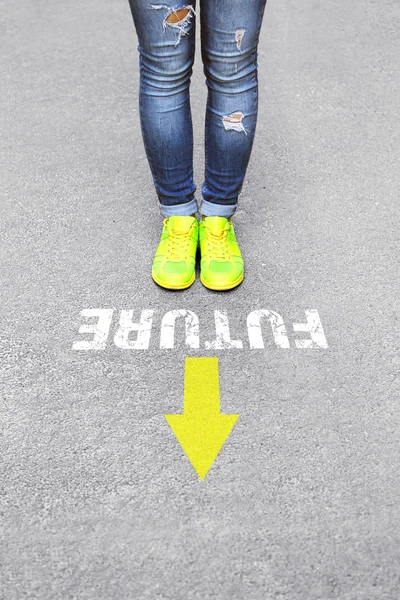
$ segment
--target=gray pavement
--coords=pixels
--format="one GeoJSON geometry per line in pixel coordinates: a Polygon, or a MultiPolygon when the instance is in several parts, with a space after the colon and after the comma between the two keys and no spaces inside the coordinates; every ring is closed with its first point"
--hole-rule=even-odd
{"type": "MultiPolygon", "coordinates": [[[[397,600],[400,596],[399,355],[400,7],[398,0],[268,1],[259,49],[260,112],[254,149],[235,221],[247,269],[244,284],[229,294],[209,292],[199,283],[178,294],[159,289],[149,277],[151,261],[162,225],[140,135],[136,38],[127,2],[116,0],[52,2],[48,0],[0,1],[1,64],[0,127],[1,378],[0,525],[1,599],[162,600],[228,599],[261,600],[397,600]],[[182,412],[185,356],[218,356],[222,412],[242,415],[204,482],[200,482],[162,415],[182,412]],[[290,349],[277,348],[266,334],[265,350],[250,350],[246,337],[246,315],[256,309],[271,309],[283,316],[291,342],[290,349]],[[112,342],[119,315],[121,310],[155,310],[149,350],[122,350],[112,342]],[[175,309],[193,310],[199,317],[202,349],[186,348],[180,325],[174,350],[159,349],[160,322],[165,312],[175,309]],[[72,349],[86,308],[114,309],[114,318],[105,350],[84,352],[72,349]],[[305,309],[318,309],[329,348],[295,348],[292,323],[305,321],[305,309]],[[244,339],[242,350],[205,351],[203,341],[212,337],[214,310],[228,311],[232,337],[244,339]]],[[[192,91],[197,186],[200,190],[203,165],[204,80],[198,44],[192,91]]]]}

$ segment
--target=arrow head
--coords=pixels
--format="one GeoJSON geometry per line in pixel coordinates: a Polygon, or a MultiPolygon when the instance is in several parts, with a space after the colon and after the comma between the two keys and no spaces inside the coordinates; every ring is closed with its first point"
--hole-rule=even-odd
{"type": "Polygon", "coordinates": [[[230,434],[240,414],[220,414],[216,415],[198,414],[193,415],[177,414],[164,415],[167,421],[195,470],[201,480],[204,479],[215,460],[222,447],[230,434]]]}

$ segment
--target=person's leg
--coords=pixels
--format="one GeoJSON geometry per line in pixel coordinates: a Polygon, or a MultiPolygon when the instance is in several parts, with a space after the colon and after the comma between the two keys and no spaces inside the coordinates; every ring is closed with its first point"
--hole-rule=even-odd
{"type": "Polygon", "coordinates": [[[144,144],[159,201],[160,211],[164,217],[162,235],[152,263],[152,279],[163,287],[171,289],[185,289],[195,281],[195,259],[198,240],[198,224],[194,214],[198,211],[194,194],[196,189],[193,178],[193,137],[189,90],[195,51],[195,0],[190,4],[161,3],[148,0],[129,0],[139,42],[140,87],[139,99],[141,127],[144,144]]]}
{"type": "Polygon", "coordinates": [[[201,24],[202,56],[208,91],[205,131],[205,178],[202,188],[201,219],[199,229],[201,260],[200,279],[204,286],[216,290],[229,290],[240,284],[244,278],[244,262],[237,242],[233,225],[230,220],[236,209],[239,194],[242,187],[252,148],[256,126],[258,103],[257,52],[259,35],[262,23],[266,0],[255,0],[245,5],[242,0],[231,0],[227,3],[216,0],[201,0],[201,24]]]}
{"type": "Polygon", "coordinates": [[[266,0],[253,0],[246,4],[241,0],[231,0],[224,2],[217,0],[201,0],[201,28],[202,56],[208,91],[205,130],[205,178],[202,187],[202,203],[200,209],[201,215],[212,216],[231,217],[235,212],[252,149],[256,126],[258,106],[258,93],[257,52],[259,36],[266,4],[266,0]]]}
{"type": "Polygon", "coordinates": [[[170,0],[166,4],[149,0],[129,0],[138,38],[140,77],[139,102],[141,127],[144,145],[159,201],[160,211],[164,217],[193,215],[198,209],[194,195],[196,188],[193,178],[193,136],[190,103],[189,89],[195,50],[195,0],[191,0],[190,4],[180,3],[170,0]]]}

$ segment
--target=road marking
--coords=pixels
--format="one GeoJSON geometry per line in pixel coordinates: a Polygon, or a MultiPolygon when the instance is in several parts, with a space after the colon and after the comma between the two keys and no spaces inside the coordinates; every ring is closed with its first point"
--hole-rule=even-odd
{"type": "MultiPolygon", "coordinates": [[[[293,332],[303,334],[302,338],[290,341],[284,321],[280,314],[272,310],[258,309],[249,313],[247,317],[247,331],[250,350],[264,349],[266,336],[271,336],[277,349],[290,349],[293,345],[299,349],[328,349],[328,345],[318,311],[314,309],[305,309],[306,323],[292,323],[293,332]]],[[[200,342],[200,324],[198,316],[192,310],[178,309],[165,313],[161,321],[159,343],[159,349],[170,350],[176,348],[175,329],[177,321],[183,322],[185,329],[185,347],[197,350],[203,347],[207,350],[239,350],[247,349],[241,339],[232,339],[227,310],[214,310],[215,340],[200,342]]],[[[119,348],[125,350],[148,350],[153,332],[153,322],[154,310],[147,309],[140,311],[128,310],[121,310],[117,329],[114,338],[114,344],[119,348]],[[136,339],[130,339],[132,332],[136,334],[136,339]]],[[[72,350],[104,350],[107,344],[114,313],[113,309],[86,309],[81,312],[82,317],[88,319],[97,319],[97,323],[83,323],[79,330],[80,334],[93,334],[92,340],[81,340],[73,342],[72,350]]],[[[210,314],[205,321],[210,322],[210,314]]]]}
{"type": "Polygon", "coordinates": [[[199,321],[197,315],[193,312],[189,310],[173,310],[166,313],[163,318],[161,323],[160,344],[160,349],[170,349],[174,348],[175,326],[176,319],[182,316],[185,320],[186,336],[186,346],[194,349],[198,349],[200,344],[199,337],[199,321]]]}
{"type": "Polygon", "coordinates": [[[90,333],[94,335],[93,340],[83,340],[74,342],[73,349],[78,350],[100,350],[105,349],[113,314],[113,309],[83,309],[80,315],[85,318],[96,318],[98,319],[97,323],[86,324],[82,324],[79,329],[79,333],[90,333]]]}
{"type": "Polygon", "coordinates": [[[167,421],[200,479],[203,481],[227,439],[240,415],[236,414],[221,414],[220,409],[219,379],[218,372],[218,357],[202,357],[200,358],[185,358],[184,390],[184,405],[183,414],[170,414],[164,415],[167,421]]]}
{"type": "Polygon", "coordinates": [[[149,347],[152,323],[154,311],[152,310],[143,310],[141,314],[140,323],[133,323],[133,310],[122,310],[121,313],[119,323],[119,327],[114,337],[114,342],[116,346],[122,349],[148,349],[149,347]],[[137,331],[137,336],[136,340],[130,340],[129,336],[132,331],[137,331]]]}
{"type": "Polygon", "coordinates": [[[220,311],[216,310],[214,313],[215,326],[216,334],[216,339],[211,342],[205,341],[205,349],[227,349],[234,348],[239,349],[243,348],[242,340],[231,340],[230,333],[228,314],[224,311],[220,311]]]}

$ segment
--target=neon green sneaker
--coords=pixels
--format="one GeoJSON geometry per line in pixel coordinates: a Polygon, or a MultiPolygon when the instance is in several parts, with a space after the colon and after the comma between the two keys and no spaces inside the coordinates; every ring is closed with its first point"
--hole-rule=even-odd
{"type": "Polygon", "coordinates": [[[232,222],[223,217],[213,216],[215,217],[207,217],[199,222],[199,231],[201,258],[201,266],[200,279],[203,285],[210,289],[222,291],[232,289],[241,283],[244,278],[244,264],[241,252],[236,239],[234,229],[232,222]]]}
{"type": "Polygon", "coordinates": [[[164,219],[162,235],[153,260],[152,269],[152,278],[159,285],[165,288],[178,290],[187,288],[194,283],[196,274],[195,270],[196,252],[198,244],[198,222],[196,218],[191,216],[172,216],[164,219]]]}

